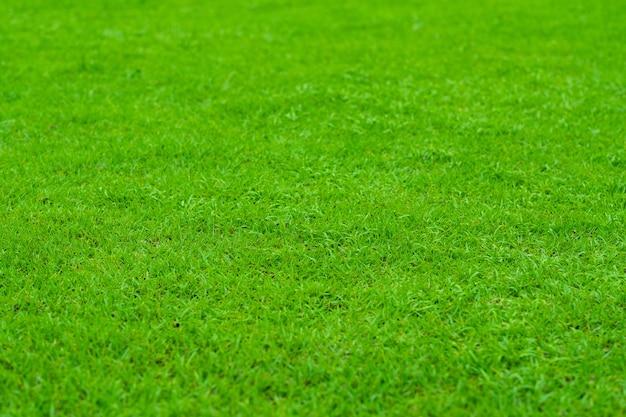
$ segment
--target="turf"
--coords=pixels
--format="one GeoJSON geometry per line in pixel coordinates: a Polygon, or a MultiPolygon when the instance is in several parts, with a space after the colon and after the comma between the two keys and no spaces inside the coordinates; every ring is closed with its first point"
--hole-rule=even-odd
{"type": "Polygon", "coordinates": [[[0,2],[0,416],[261,415],[624,415],[626,411],[626,226],[626,8],[619,0],[401,0],[178,0],[58,0],[7,0],[0,2]]]}

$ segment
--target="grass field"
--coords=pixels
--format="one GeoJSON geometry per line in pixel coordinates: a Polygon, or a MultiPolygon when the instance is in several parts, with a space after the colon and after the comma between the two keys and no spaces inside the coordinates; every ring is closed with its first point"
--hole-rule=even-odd
{"type": "Polygon", "coordinates": [[[93,0],[5,0],[0,3],[0,416],[349,415],[440,416],[469,415],[625,415],[626,409],[626,5],[621,0],[342,0],[93,0]]]}

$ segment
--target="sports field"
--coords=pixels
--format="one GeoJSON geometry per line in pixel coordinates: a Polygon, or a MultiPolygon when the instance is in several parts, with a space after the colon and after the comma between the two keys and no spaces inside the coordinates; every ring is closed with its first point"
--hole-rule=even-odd
{"type": "Polygon", "coordinates": [[[0,416],[343,416],[354,415],[433,416],[625,415],[626,404],[626,3],[618,0],[5,0],[0,2],[0,416]]]}

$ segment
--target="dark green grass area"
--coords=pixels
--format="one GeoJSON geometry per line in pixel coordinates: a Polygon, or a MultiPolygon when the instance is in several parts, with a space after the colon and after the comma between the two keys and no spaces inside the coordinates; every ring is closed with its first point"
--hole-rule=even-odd
{"type": "Polygon", "coordinates": [[[81,416],[192,415],[624,415],[626,406],[626,6],[618,0],[402,1],[365,0],[75,1],[5,0],[0,3],[0,414],[81,416]]]}

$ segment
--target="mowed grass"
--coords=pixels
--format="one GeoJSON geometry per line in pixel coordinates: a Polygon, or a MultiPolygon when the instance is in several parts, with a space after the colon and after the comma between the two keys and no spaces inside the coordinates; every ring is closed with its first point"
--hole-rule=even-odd
{"type": "Polygon", "coordinates": [[[0,3],[0,415],[86,416],[191,415],[624,415],[626,408],[626,226],[626,6],[615,0],[446,0],[442,1],[322,0],[110,0],[80,1],[6,0],[0,3]]]}

